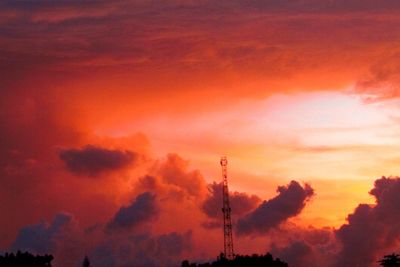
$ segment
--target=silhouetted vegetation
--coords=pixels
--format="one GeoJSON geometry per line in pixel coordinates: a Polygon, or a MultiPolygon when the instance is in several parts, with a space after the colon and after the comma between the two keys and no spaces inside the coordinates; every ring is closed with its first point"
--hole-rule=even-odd
{"type": "Polygon", "coordinates": [[[400,255],[398,254],[393,254],[395,253],[389,255],[385,255],[382,259],[377,262],[382,266],[385,267],[400,267],[400,255]]]}
{"type": "Polygon", "coordinates": [[[83,267],[91,267],[89,259],[86,255],[85,257],[82,264],[83,267]]]}
{"type": "Polygon", "coordinates": [[[187,260],[182,262],[181,267],[288,267],[288,264],[282,261],[278,258],[274,259],[271,254],[267,253],[268,254],[262,255],[253,254],[252,256],[244,255],[236,255],[233,260],[226,259],[222,253],[217,260],[211,263],[205,263],[199,264],[195,263],[191,263],[187,260]]]}
{"type": "Polygon", "coordinates": [[[51,261],[53,260],[53,256],[51,255],[47,255],[47,254],[43,256],[37,255],[36,256],[26,252],[23,253],[19,251],[16,254],[12,253],[5,253],[5,255],[0,255],[0,266],[3,267],[51,267],[51,261]]]}

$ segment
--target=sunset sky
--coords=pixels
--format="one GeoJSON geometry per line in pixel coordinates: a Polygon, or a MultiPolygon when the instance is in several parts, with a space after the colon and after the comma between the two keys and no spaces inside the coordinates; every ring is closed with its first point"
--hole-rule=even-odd
{"type": "Polygon", "coordinates": [[[276,1],[208,0],[58,1],[42,0],[37,1],[1,1],[0,6],[0,211],[0,252],[22,250],[55,255],[54,267],[78,266],[87,254],[95,267],[144,266],[179,266],[183,259],[202,262],[214,259],[223,249],[220,155],[228,157],[228,175],[231,194],[235,254],[270,253],[296,267],[376,266],[376,261],[386,253],[397,252],[400,235],[400,118],[400,2],[396,0],[290,0],[276,1]]]}

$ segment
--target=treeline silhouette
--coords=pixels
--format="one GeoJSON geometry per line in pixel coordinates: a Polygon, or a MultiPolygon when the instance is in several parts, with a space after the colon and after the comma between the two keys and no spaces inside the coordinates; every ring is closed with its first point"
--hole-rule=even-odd
{"type": "Polygon", "coordinates": [[[51,261],[54,259],[52,255],[47,255],[47,254],[43,256],[38,255],[34,255],[28,252],[24,252],[18,251],[16,254],[12,253],[5,253],[4,255],[0,255],[0,266],[3,267],[51,267],[51,261]]]}
{"type": "MultiPolygon", "coordinates": [[[[282,261],[278,258],[274,259],[270,253],[263,255],[254,254],[250,256],[248,255],[235,255],[234,259],[230,260],[225,257],[222,252],[215,262],[208,263],[191,263],[186,260],[182,262],[181,267],[254,267],[289,267],[287,263],[282,261]]],[[[52,267],[51,262],[54,258],[52,255],[34,255],[28,252],[24,252],[18,251],[16,254],[12,253],[5,253],[4,255],[0,255],[0,267],[52,267]]],[[[383,267],[400,267],[400,255],[393,253],[388,255],[382,256],[384,257],[376,262],[383,267]]],[[[91,267],[89,259],[86,255],[81,265],[84,267],[91,267]]]]}
{"type": "Polygon", "coordinates": [[[400,255],[398,254],[393,253],[393,254],[386,255],[380,260],[378,262],[381,266],[386,267],[400,267],[400,255]]]}
{"type": "Polygon", "coordinates": [[[181,267],[245,267],[288,267],[288,264],[280,260],[279,258],[275,259],[273,257],[270,253],[263,255],[253,254],[252,256],[244,255],[237,255],[231,260],[227,259],[222,252],[216,261],[209,263],[203,263],[199,264],[195,263],[191,263],[186,260],[182,262],[181,267]]]}

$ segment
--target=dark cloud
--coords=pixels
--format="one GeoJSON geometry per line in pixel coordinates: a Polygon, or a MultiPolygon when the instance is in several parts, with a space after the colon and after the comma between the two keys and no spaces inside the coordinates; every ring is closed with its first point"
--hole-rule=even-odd
{"type": "Polygon", "coordinates": [[[54,216],[53,221],[49,224],[44,221],[40,223],[26,226],[21,228],[17,236],[10,249],[14,251],[18,250],[41,254],[51,254],[55,257],[53,264],[61,267],[76,266],[82,261],[83,253],[85,249],[85,241],[83,238],[83,232],[80,230],[79,225],[74,216],[68,213],[60,212],[54,216]]]}
{"type": "MultiPolygon", "coordinates": [[[[62,267],[71,266],[80,266],[84,254],[88,253],[91,261],[93,265],[106,267],[117,266],[140,266],[144,267],[153,266],[164,266],[162,267],[178,266],[181,260],[181,256],[183,252],[191,250],[193,245],[192,236],[192,231],[181,232],[168,232],[156,235],[147,233],[132,235],[127,233],[122,235],[105,234],[101,231],[94,233],[96,230],[90,233],[82,231],[77,231],[78,226],[74,220],[72,215],[64,213],[59,213],[54,218],[51,224],[43,222],[38,224],[27,226],[21,229],[15,241],[10,249],[14,251],[19,250],[25,250],[35,253],[45,254],[50,253],[55,256],[55,264],[62,267]]],[[[148,195],[138,196],[136,203],[140,203],[148,195]]],[[[120,219],[130,219],[123,215],[120,219]]],[[[138,217],[142,216],[135,212],[138,217]]]]}
{"type": "Polygon", "coordinates": [[[191,230],[183,233],[175,232],[171,232],[159,235],[146,234],[121,236],[118,240],[109,239],[98,245],[91,254],[92,264],[100,267],[121,266],[155,267],[160,266],[167,267],[178,266],[182,260],[181,256],[183,252],[191,250],[193,245],[192,234],[191,230]]]}
{"type": "Polygon", "coordinates": [[[332,260],[337,250],[337,246],[334,237],[333,232],[331,228],[322,228],[322,229],[311,227],[304,228],[299,226],[291,225],[286,225],[288,226],[268,232],[273,243],[270,250],[272,254],[288,262],[289,266],[306,267],[332,266],[332,260]]]}
{"type": "Polygon", "coordinates": [[[102,243],[97,245],[94,249],[91,254],[92,265],[94,265],[100,267],[110,267],[116,266],[116,258],[114,255],[114,248],[112,243],[110,242],[104,242],[102,243]]]}
{"type": "Polygon", "coordinates": [[[117,212],[114,217],[107,225],[107,231],[123,230],[127,230],[132,229],[141,224],[147,222],[152,219],[157,215],[159,211],[156,200],[156,196],[149,192],[145,192],[145,193],[138,195],[134,201],[130,205],[125,207],[121,207],[117,212]]]}
{"type": "Polygon", "coordinates": [[[180,255],[183,251],[192,249],[191,239],[192,233],[193,232],[189,231],[184,234],[176,233],[178,232],[173,232],[166,234],[161,235],[157,237],[157,252],[155,252],[159,255],[165,254],[172,255],[180,255]]]}
{"type": "MultiPolygon", "coordinates": [[[[313,228],[303,228],[287,224],[279,228],[270,230],[268,234],[272,242],[270,250],[273,254],[285,260],[292,266],[306,267],[331,266],[337,267],[348,266],[375,266],[377,260],[383,256],[396,250],[400,236],[400,177],[383,177],[375,181],[374,187],[369,193],[376,198],[376,204],[359,204],[353,213],[349,214],[347,218],[348,222],[336,230],[328,228],[321,229],[313,228]]],[[[271,224],[265,216],[265,224],[256,224],[262,229],[271,224]]],[[[308,191],[308,199],[312,194],[312,188],[303,191],[308,191]]],[[[255,225],[248,217],[246,222],[251,223],[250,226],[255,225]]],[[[271,218],[276,214],[271,211],[271,218]]],[[[290,205],[296,201],[289,201],[290,205]]],[[[269,202],[264,202],[260,207],[264,205],[269,202]]],[[[249,214],[253,215],[257,210],[249,214]]],[[[239,221],[239,223],[244,223],[244,221],[239,221]]]]}
{"type": "Polygon", "coordinates": [[[273,255],[279,256],[280,258],[285,260],[291,266],[295,266],[299,267],[304,266],[304,267],[309,266],[317,266],[312,264],[312,262],[309,262],[310,255],[313,253],[311,246],[309,245],[305,242],[301,240],[298,240],[283,248],[278,252],[273,255]]]}
{"type": "MultiPolygon", "coordinates": [[[[232,211],[232,215],[238,217],[243,215],[255,209],[261,201],[259,197],[255,195],[249,195],[244,192],[230,192],[230,203],[232,211]]],[[[222,206],[222,183],[215,183],[215,182],[209,185],[209,194],[203,204],[202,209],[205,214],[211,218],[221,218],[222,214],[221,210],[222,206]]]]}
{"type": "Polygon", "coordinates": [[[293,217],[299,214],[305,206],[308,200],[314,195],[314,191],[309,184],[305,184],[303,188],[297,181],[291,181],[289,185],[285,186],[281,186],[277,188],[278,195],[272,199],[265,201],[261,204],[253,211],[238,220],[236,232],[240,235],[243,235],[259,233],[264,233],[270,229],[277,226],[291,217],[293,217]]]}
{"type": "Polygon", "coordinates": [[[72,221],[72,215],[64,213],[58,213],[54,218],[51,224],[49,225],[44,222],[38,224],[26,226],[20,230],[14,242],[11,247],[11,250],[16,251],[16,250],[27,251],[44,254],[45,253],[52,253],[56,250],[57,240],[71,221],[72,221]]]}
{"type": "Polygon", "coordinates": [[[59,156],[62,161],[64,161],[68,170],[76,174],[84,175],[95,176],[103,172],[112,171],[124,168],[135,161],[139,157],[135,153],[130,151],[112,150],[91,145],[88,145],[81,149],[65,149],[60,152],[59,156]]]}
{"type": "Polygon", "coordinates": [[[172,232],[160,235],[152,236],[148,236],[144,235],[135,237],[134,240],[136,251],[134,252],[135,258],[130,260],[132,265],[145,267],[150,266],[175,266],[180,263],[182,259],[179,256],[185,251],[191,251],[193,245],[192,234],[191,230],[183,233],[176,232],[172,232]]]}
{"type": "Polygon", "coordinates": [[[380,252],[385,250],[394,246],[400,236],[400,178],[396,177],[390,178],[383,177],[375,181],[375,186],[370,192],[376,199],[376,205],[361,204],[356,208],[354,212],[347,217],[348,223],[341,226],[335,233],[336,237],[341,243],[342,248],[340,252],[337,256],[337,261],[335,266],[368,266],[381,257],[380,252]]]}

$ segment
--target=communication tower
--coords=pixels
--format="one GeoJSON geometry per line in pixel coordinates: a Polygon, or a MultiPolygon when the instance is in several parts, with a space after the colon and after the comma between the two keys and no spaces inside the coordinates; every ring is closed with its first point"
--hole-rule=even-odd
{"type": "Polygon", "coordinates": [[[223,214],[224,230],[224,253],[226,258],[229,259],[234,259],[233,244],[232,233],[231,210],[229,200],[229,195],[227,175],[227,159],[224,155],[223,157],[221,157],[220,163],[222,168],[223,188],[223,206],[222,210],[223,214]]]}

